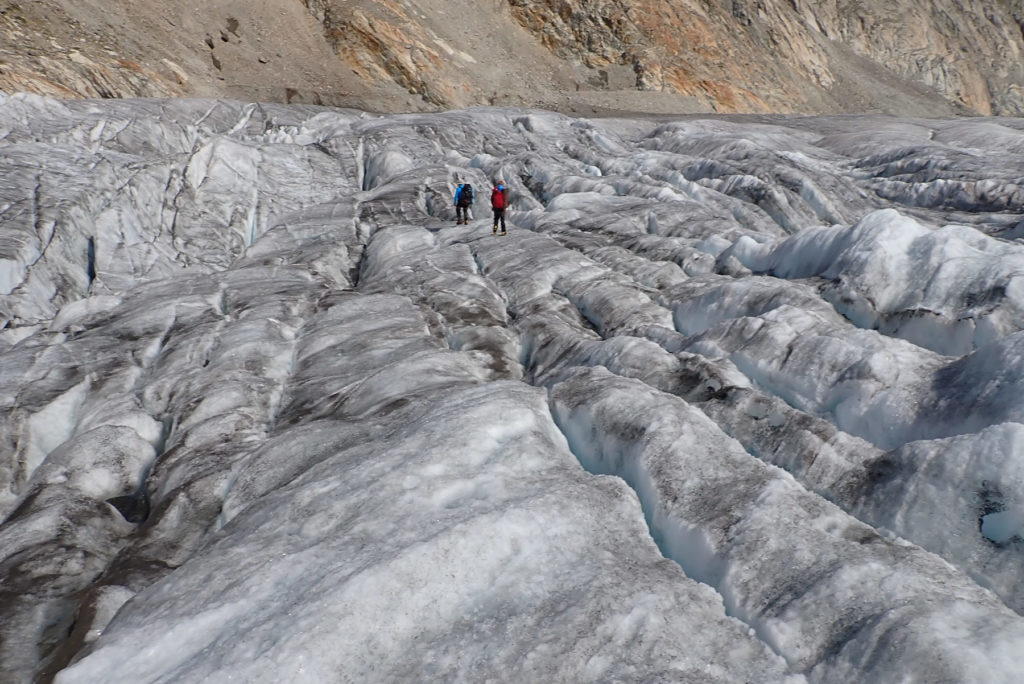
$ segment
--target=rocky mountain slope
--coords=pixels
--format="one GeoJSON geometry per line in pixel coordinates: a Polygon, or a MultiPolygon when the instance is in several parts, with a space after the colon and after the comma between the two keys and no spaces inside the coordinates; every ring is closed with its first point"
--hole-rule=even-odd
{"type": "Polygon", "coordinates": [[[928,3],[900,0],[602,0],[575,0],[269,0],[259,3],[230,0],[191,3],[139,0],[0,0],[0,89],[69,97],[222,96],[264,101],[318,103],[388,111],[448,109],[483,104],[540,106],[563,111],[603,110],[833,113],[875,111],[922,115],[962,113],[1018,115],[1024,112],[1024,4],[1019,0],[939,0],[928,3]]]}
{"type": "Polygon", "coordinates": [[[558,54],[598,67],[605,64],[631,64],[636,72],[638,89],[684,93],[722,111],[860,110],[883,107],[882,102],[891,96],[901,103],[896,107],[916,106],[927,98],[926,91],[937,93],[955,106],[985,114],[1022,112],[1021,30],[1024,4],[1018,2],[939,2],[832,0],[824,3],[801,0],[683,0],[601,0],[584,11],[578,2],[543,3],[530,0],[510,0],[515,16],[558,54]]]}

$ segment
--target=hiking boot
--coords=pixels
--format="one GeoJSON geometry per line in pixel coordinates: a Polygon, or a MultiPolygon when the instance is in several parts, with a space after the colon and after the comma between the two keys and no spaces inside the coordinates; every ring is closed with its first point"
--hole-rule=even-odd
{"type": "Polygon", "coordinates": [[[506,231],[503,230],[500,234],[500,235],[505,236],[507,234],[506,231]]]}
{"type": "Polygon", "coordinates": [[[493,231],[494,234],[497,234],[497,226],[494,226],[493,231]]]}

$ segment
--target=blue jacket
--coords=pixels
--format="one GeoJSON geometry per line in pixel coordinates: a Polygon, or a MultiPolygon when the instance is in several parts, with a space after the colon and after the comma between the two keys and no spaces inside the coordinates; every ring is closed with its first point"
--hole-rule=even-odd
{"type": "MultiPolygon", "coordinates": [[[[455,193],[454,200],[454,205],[456,206],[459,204],[465,184],[460,184],[457,188],[455,193]]],[[[473,204],[475,200],[475,193],[473,193],[471,188],[470,193],[469,204],[473,204]]]]}

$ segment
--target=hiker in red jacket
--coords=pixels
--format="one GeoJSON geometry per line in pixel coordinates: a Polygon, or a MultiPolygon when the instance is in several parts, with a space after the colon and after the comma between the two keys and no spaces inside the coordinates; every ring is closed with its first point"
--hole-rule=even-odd
{"type": "Polygon", "coordinates": [[[508,190],[504,185],[502,180],[498,179],[491,193],[491,204],[494,216],[493,234],[497,234],[499,221],[501,225],[501,235],[506,235],[506,223],[505,214],[508,203],[508,190]]]}

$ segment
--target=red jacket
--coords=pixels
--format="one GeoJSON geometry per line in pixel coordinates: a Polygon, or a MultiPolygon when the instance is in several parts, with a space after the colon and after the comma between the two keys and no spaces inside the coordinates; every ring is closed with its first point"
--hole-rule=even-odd
{"type": "Polygon", "coordinates": [[[496,185],[492,190],[491,199],[491,206],[495,209],[502,209],[507,207],[507,195],[508,191],[506,187],[500,191],[496,185]]]}

